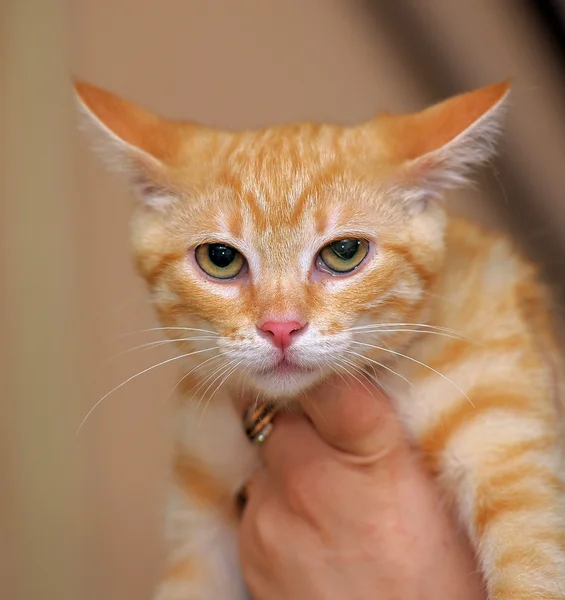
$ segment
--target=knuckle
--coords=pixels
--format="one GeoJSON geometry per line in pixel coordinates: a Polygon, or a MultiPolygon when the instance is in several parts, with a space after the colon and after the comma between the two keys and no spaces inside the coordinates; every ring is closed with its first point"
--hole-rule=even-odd
{"type": "Polygon", "coordinates": [[[282,516],[280,507],[277,502],[270,500],[264,502],[256,512],[253,525],[254,533],[255,538],[263,550],[271,550],[277,547],[277,543],[280,537],[280,525],[282,516]]]}

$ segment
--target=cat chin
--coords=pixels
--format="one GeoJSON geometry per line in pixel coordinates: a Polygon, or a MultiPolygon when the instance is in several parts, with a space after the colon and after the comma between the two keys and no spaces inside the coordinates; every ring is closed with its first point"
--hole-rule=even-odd
{"type": "Polygon", "coordinates": [[[318,371],[313,372],[299,373],[288,374],[272,373],[264,373],[256,374],[252,380],[253,386],[266,398],[284,403],[294,398],[308,389],[319,383],[326,376],[318,371]]]}

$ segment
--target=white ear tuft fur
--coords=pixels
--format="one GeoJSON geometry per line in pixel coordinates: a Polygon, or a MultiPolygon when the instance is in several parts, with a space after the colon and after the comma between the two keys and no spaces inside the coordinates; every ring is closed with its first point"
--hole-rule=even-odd
{"type": "Polygon", "coordinates": [[[442,147],[412,161],[404,167],[409,170],[413,169],[419,180],[418,184],[423,195],[428,198],[441,196],[442,190],[462,187],[469,184],[474,170],[492,159],[496,152],[496,145],[502,130],[502,121],[506,111],[508,93],[499,102],[466,129],[442,147]]]}
{"type": "Polygon", "coordinates": [[[392,155],[398,166],[392,182],[396,192],[401,194],[407,202],[418,202],[440,197],[444,190],[463,186],[469,183],[472,172],[475,168],[489,161],[495,154],[496,143],[500,135],[502,120],[506,110],[509,93],[509,82],[503,82],[450,98],[419,113],[381,118],[381,129],[392,150],[392,155]]]}
{"type": "Polygon", "coordinates": [[[125,174],[137,199],[149,207],[159,210],[163,209],[176,200],[178,196],[173,189],[159,181],[165,179],[164,174],[166,170],[165,165],[158,159],[142,149],[126,141],[102,121],[83,99],[77,88],[76,97],[80,129],[86,132],[93,149],[102,159],[108,169],[121,174],[125,174]]]}

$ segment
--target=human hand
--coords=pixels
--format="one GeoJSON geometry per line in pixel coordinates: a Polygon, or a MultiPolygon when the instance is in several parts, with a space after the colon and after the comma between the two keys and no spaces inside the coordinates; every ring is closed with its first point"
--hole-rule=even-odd
{"type": "Polygon", "coordinates": [[[242,517],[240,536],[240,552],[244,576],[254,600],[486,600],[486,595],[469,543],[458,529],[433,481],[420,463],[418,454],[409,444],[388,400],[378,392],[371,394],[357,381],[347,389],[325,384],[302,402],[305,415],[277,414],[272,432],[261,448],[264,465],[257,470],[247,488],[248,499],[242,517]]]}

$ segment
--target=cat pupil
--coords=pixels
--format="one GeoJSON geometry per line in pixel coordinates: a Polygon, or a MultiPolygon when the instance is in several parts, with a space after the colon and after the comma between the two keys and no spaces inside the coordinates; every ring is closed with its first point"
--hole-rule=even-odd
{"type": "Polygon", "coordinates": [[[355,239],[342,239],[334,242],[330,244],[332,251],[342,260],[346,261],[352,259],[358,251],[360,245],[360,241],[355,239]]]}
{"type": "Polygon", "coordinates": [[[231,264],[234,260],[236,256],[237,251],[231,247],[219,244],[209,244],[208,255],[211,262],[215,265],[220,268],[225,268],[231,264]]]}

